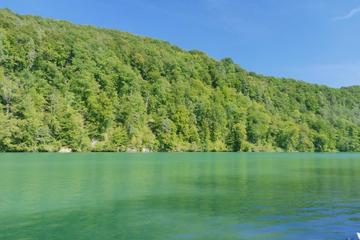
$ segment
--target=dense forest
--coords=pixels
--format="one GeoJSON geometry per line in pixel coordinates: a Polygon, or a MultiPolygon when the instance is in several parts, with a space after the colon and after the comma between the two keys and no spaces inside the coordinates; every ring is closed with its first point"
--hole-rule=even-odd
{"type": "Polygon", "coordinates": [[[56,21],[38,17],[17,15],[3,8],[0,12],[0,151],[57,151],[64,146],[75,151],[305,151],[327,152],[332,151],[360,151],[360,90],[358,86],[338,89],[311,84],[300,81],[263,76],[245,70],[228,58],[218,61],[199,51],[186,51],[165,42],[118,31],[76,25],[63,21],[56,21]]]}

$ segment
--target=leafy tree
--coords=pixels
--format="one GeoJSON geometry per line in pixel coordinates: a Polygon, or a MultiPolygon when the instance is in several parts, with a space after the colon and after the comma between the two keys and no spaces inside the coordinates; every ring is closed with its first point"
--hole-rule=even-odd
{"type": "Polygon", "coordinates": [[[16,82],[8,77],[5,76],[3,71],[1,67],[0,69],[0,95],[2,99],[2,100],[5,104],[6,113],[7,115],[10,114],[11,110],[11,106],[15,97],[16,92],[17,88],[16,82]]]}
{"type": "Polygon", "coordinates": [[[63,147],[69,147],[76,151],[124,151],[128,150],[147,151],[346,151],[360,151],[360,86],[336,89],[289,79],[269,77],[246,71],[227,57],[219,62],[200,51],[186,51],[165,42],[118,31],[76,25],[66,22],[19,15],[0,9],[0,151],[56,151],[63,147]]]}
{"type": "Polygon", "coordinates": [[[231,150],[236,152],[241,151],[247,151],[247,136],[246,125],[243,123],[238,123],[233,126],[229,136],[227,146],[228,144],[231,148],[231,150]]]}

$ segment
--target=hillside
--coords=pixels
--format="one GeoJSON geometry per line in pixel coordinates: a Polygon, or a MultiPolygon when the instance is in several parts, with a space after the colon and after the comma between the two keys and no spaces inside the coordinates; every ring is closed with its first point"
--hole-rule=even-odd
{"type": "Polygon", "coordinates": [[[76,151],[125,151],[130,149],[162,151],[360,151],[360,87],[353,87],[336,89],[288,79],[281,79],[259,75],[245,70],[229,59],[217,61],[198,51],[186,51],[162,41],[141,37],[118,31],[76,25],[63,21],[56,21],[38,17],[17,15],[7,10],[0,10],[0,151],[57,151],[62,147],[69,147],[76,151]]]}

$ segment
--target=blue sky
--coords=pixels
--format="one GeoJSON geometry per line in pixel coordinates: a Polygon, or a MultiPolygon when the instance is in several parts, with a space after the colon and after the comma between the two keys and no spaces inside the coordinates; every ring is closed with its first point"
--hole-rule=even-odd
{"type": "Polygon", "coordinates": [[[289,77],[315,83],[324,84],[334,87],[360,85],[360,0],[202,0],[47,0],[0,0],[0,7],[6,7],[18,13],[37,15],[59,19],[63,19],[78,23],[118,29],[137,34],[149,36],[165,40],[186,49],[199,49],[218,59],[230,57],[242,67],[259,73],[281,77],[289,77]]]}

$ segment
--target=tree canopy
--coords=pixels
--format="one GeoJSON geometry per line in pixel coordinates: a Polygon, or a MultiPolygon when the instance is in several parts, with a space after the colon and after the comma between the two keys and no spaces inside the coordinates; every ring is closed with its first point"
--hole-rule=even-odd
{"type": "Polygon", "coordinates": [[[186,51],[165,42],[118,31],[76,25],[63,21],[58,21],[31,16],[17,15],[3,8],[0,12],[0,151],[57,151],[62,147],[68,147],[76,151],[124,151],[128,150],[179,151],[360,151],[360,90],[358,86],[336,89],[289,79],[269,77],[246,71],[228,58],[218,61],[199,51],[186,51]]]}

